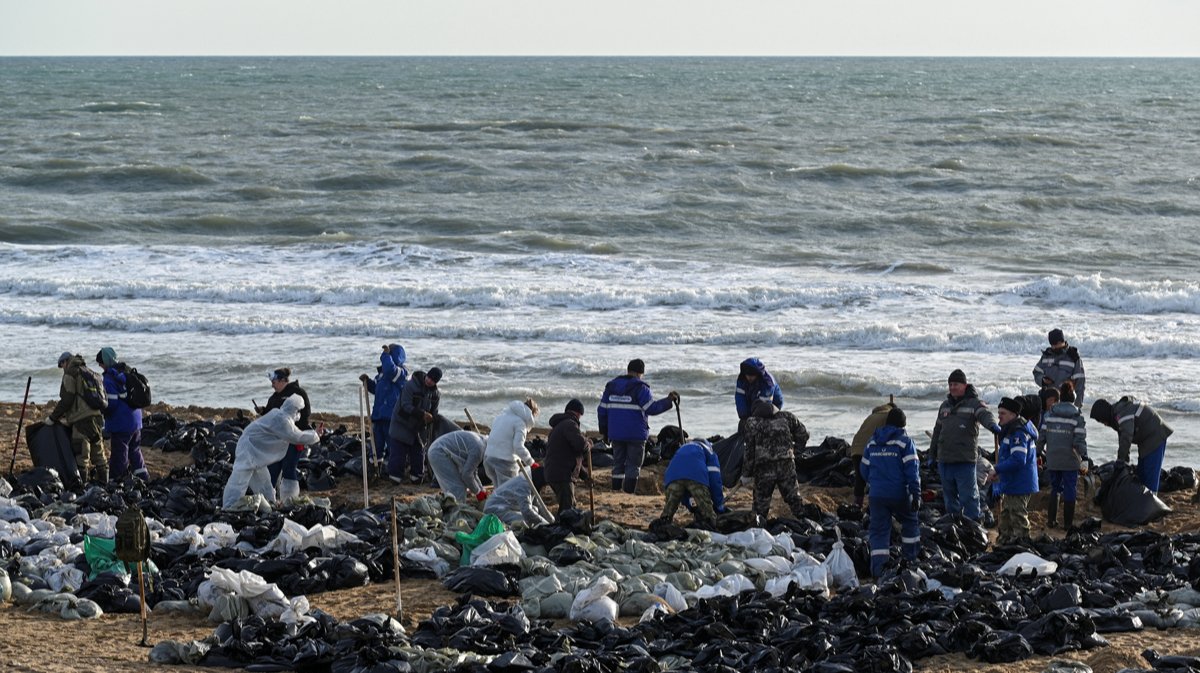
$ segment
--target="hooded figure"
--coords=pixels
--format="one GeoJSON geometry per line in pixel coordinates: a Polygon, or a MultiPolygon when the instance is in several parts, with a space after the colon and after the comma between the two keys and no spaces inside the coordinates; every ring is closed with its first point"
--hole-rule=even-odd
{"type": "Polygon", "coordinates": [[[460,502],[467,502],[469,497],[481,492],[483,488],[478,475],[478,469],[483,460],[487,439],[475,432],[462,430],[448,433],[440,436],[432,443],[427,451],[427,458],[439,485],[443,491],[452,495],[460,502]]]}
{"type": "Polygon", "coordinates": [[[532,429],[538,406],[534,400],[528,399],[523,402],[516,400],[509,402],[505,408],[494,420],[487,441],[483,469],[496,488],[517,475],[521,467],[531,465],[533,461],[531,455],[524,445],[528,431],[532,429]]]}
{"type": "Polygon", "coordinates": [[[665,498],[664,507],[660,519],[670,522],[681,503],[693,513],[698,523],[711,527],[715,525],[716,514],[725,512],[722,475],[719,460],[708,441],[701,439],[685,443],[674,454],[664,474],[665,498]]]}
{"type": "Polygon", "coordinates": [[[108,408],[105,413],[104,432],[109,438],[109,477],[115,481],[122,480],[128,471],[144,481],[149,481],[149,476],[140,447],[140,435],[142,427],[142,409],[130,407],[127,401],[127,389],[128,379],[126,364],[117,361],[115,350],[109,346],[98,351],[96,359],[103,369],[103,383],[108,400],[108,408]]]}
{"type": "Polygon", "coordinates": [[[1139,450],[1136,472],[1143,484],[1152,492],[1157,493],[1160,485],[1161,469],[1165,454],[1167,440],[1173,432],[1172,428],[1164,422],[1158,412],[1148,405],[1131,396],[1125,396],[1111,404],[1105,399],[1096,400],[1090,413],[1091,418],[1118,431],[1118,461],[1129,463],[1131,445],[1136,443],[1139,450]]]}
{"type": "Polygon", "coordinates": [[[753,511],[764,520],[769,516],[770,504],[774,492],[777,488],[796,519],[804,519],[803,502],[798,491],[795,458],[795,451],[806,446],[809,436],[806,427],[791,413],[778,410],[771,401],[759,400],[754,403],[752,416],[745,421],[745,451],[743,467],[743,484],[753,480],[753,511]]]}
{"type": "Polygon", "coordinates": [[[375,459],[386,459],[390,445],[390,426],[392,414],[407,380],[408,372],[404,365],[406,361],[406,353],[400,344],[391,344],[382,348],[377,373],[373,379],[366,374],[362,374],[360,378],[367,387],[369,393],[374,395],[371,418],[375,459]]]}
{"type": "Polygon", "coordinates": [[[580,422],[584,407],[578,399],[571,399],[563,412],[552,416],[549,420],[551,431],[548,437],[543,465],[545,479],[557,497],[559,514],[568,509],[574,508],[574,488],[572,480],[578,476],[585,456],[591,448],[591,441],[585,437],[581,429],[580,422]]]}
{"type": "Polygon", "coordinates": [[[766,401],[772,403],[778,410],[784,407],[782,391],[759,358],[749,358],[740,363],[740,369],[735,388],[735,405],[739,419],[745,419],[751,415],[754,403],[758,401],[766,401]]]}
{"type": "Polygon", "coordinates": [[[223,495],[222,506],[227,509],[235,505],[249,487],[252,493],[264,495],[270,501],[275,501],[275,491],[267,467],[282,459],[291,445],[303,445],[319,443],[319,437],[314,430],[301,430],[297,425],[305,401],[299,396],[294,395],[284,400],[281,408],[273,409],[247,426],[237,443],[234,465],[223,495]]]}
{"type": "Polygon", "coordinates": [[[485,501],[484,513],[494,515],[509,526],[522,523],[530,527],[550,523],[541,513],[534,500],[533,487],[530,480],[524,477],[508,479],[503,485],[496,488],[485,501]]]}
{"type": "Polygon", "coordinates": [[[879,577],[890,554],[890,544],[893,518],[900,522],[902,551],[906,559],[915,560],[919,551],[920,539],[920,527],[917,513],[921,507],[919,461],[915,445],[905,431],[906,417],[901,408],[893,407],[886,416],[884,425],[875,431],[866,446],[860,465],[860,472],[870,485],[869,511],[870,515],[869,537],[871,552],[871,572],[874,577],[879,577]]]}

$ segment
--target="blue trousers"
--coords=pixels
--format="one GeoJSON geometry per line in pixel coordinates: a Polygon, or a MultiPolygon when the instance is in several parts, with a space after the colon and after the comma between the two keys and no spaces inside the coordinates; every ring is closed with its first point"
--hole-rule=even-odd
{"type": "Polygon", "coordinates": [[[613,491],[622,490],[627,493],[634,493],[644,458],[645,440],[625,441],[614,441],[612,442],[613,454],[613,462],[611,478],[613,491]]]}
{"type": "Polygon", "coordinates": [[[1139,478],[1149,491],[1157,494],[1160,486],[1161,470],[1165,455],[1166,442],[1165,439],[1161,446],[1146,456],[1140,456],[1135,470],[1139,478]]]}
{"type": "Polygon", "coordinates": [[[1051,493],[1055,495],[1061,495],[1064,502],[1075,502],[1077,498],[1077,488],[1079,473],[1077,470],[1070,470],[1066,471],[1058,470],[1051,470],[1050,475],[1051,493]]]}
{"type": "Polygon", "coordinates": [[[871,552],[870,560],[871,572],[874,577],[879,577],[889,557],[893,517],[901,523],[901,548],[905,559],[916,560],[920,544],[920,530],[918,514],[912,511],[908,499],[884,499],[873,496],[869,498],[869,541],[871,552]]]}
{"type": "Polygon", "coordinates": [[[273,464],[268,467],[270,477],[272,485],[277,484],[282,474],[282,478],[298,481],[298,465],[302,452],[296,450],[296,445],[289,445],[287,452],[282,460],[273,464]]]}
{"type": "Polygon", "coordinates": [[[404,476],[406,465],[410,475],[418,479],[422,478],[424,473],[424,451],[420,443],[404,443],[391,439],[387,461],[387,471],[390,476],[399,478],[404,476]]]}
{"type": "MultiPolygon", "coordinates": [[[[374,449],[374,457],[377,459],[384,459],[388,458],[391,441],[389,432],[390,422],[390,418],[378,420],[372,420],[372,434],[374,449]]],[[[370,446],[368,448],[368,457],[371,456],[370,446]]]]}
{"type": "Polygon", "coordinates": [[[980,498],[976,476],[976,467],[974,463],[947,463],[939,462],[938,468],[942,484],[945,509],[948,514],[959,513],[975,521],[979,521],[981,517],[980,504],[980,498]]]}

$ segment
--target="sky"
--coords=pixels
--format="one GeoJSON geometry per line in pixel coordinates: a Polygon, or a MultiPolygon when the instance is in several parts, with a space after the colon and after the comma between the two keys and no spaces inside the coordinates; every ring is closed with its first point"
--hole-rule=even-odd
{"type": "Polygon", "coordinates": [[[1083,56],[1200,57],[1200,1],[1196,0],[681,0],[223,0],[0,0],[0,56],[99,55],[651,55],[880,56],[1083,56]]]}

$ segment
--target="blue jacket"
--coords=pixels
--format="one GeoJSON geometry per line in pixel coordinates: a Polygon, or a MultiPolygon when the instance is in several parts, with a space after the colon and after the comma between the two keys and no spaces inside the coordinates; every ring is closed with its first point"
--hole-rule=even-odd
{"type": "Polygon", "coordinates": [[[865,448],[860,466],[862,477],[870,484],[870,497],[884,500],[903,500],[912,495],[920,495],[919,459],[915,445],[903,428],[885,425],[875,431],[865,448]]]}
{"type": "Polygon", "coordinates": [[[597,411],[598,422],[600,433],[613,441],[645,441],[649,435],[648,416],[661,414],[672,407],[669,396],[654,402],[649,386],[639,377],[628,374],[615,378],[607,383],[597,411]]]}
{"type": "Polygon", "coordinates": [[[381,352],[380,357],[381,366],[374,379],[367,382],[368,392],[374,395],[374,399],[371,416],[372,421],[380,421],[390,419],[407,379],[408,372],[404,365],[407,358],[402,347],[396,352],[381,352]]]}
{"type": "MultiPolygon", "coordinates": [[[[678,480],[688,480],[708,485],[715,511],[720,513],[725,511],[721,468],[716,454],[706,440],[696,440],[682,445],[673,456],[664,475],[664,487],[678,480]]],[[[691,511],[690,498],[685,496],[683,503],[691,511]]]]}
{"type": "Polygon", "coordinates": [[[771,401],[777,409],[782,409],[784,402],[782,393],[780,388],[758,358],[749,358],[740,364],[754,366],[759,372],[758,379],[751,384],[741,373],[737,378],[735,390],[735,403],[739,419],[750,417],[752,408],[754,402],[760,400],[771,401]]]}
{"type": "Polygon", "coordinates": [[[999,476],[999,490],[1002,495],[1026,495],[1038,492],[1037,458],[1036,453],[1035,438],[1030,432],[1025,420],[1019,417],[1002,427],[995,469],[999,476]]]}
{"type": "Polygon", "coordinates": [[[103,383],[108,399],[108,405],[104,413],[104,430],[109,433],[132,433],[142,428],[142,410],[130,408],[126,402],[126,376],[123,363],[119,363],[114,367],[105,369],[103,373],[103,383]]]}

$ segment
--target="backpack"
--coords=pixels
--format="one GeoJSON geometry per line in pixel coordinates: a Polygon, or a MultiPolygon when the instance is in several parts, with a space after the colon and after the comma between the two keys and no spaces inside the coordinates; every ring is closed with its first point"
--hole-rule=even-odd
{"type": "Polygon", "coordinates": [[[99,377],[87,367],[80,367],[78,371],[79,383],[79,395],[90,409],[102,411],[108,407],[107,394],[99,377]]]}
{"type": "Polygon", "coordinates": [[[116,522],[115,549],[115,555],[120,560],[132,563],[138,563],[149,559],[151,549],[149,528],[141,511],[137,506],[130,506],[121,513],[116,522]]]}
{"type": "Polygon", "coordinates": [[[135,368],[130,367],[125,369],[126,381],[125,385],[126,389],[125,402],[132,409],[139,409],[147,407],[151,404],[151,390],[147,378],[143,375],[135,368]]]}

